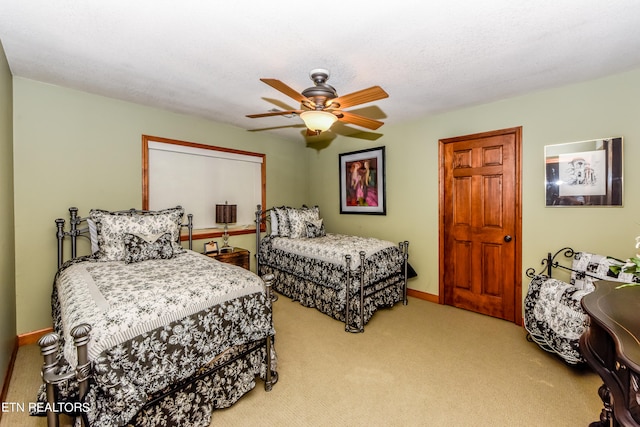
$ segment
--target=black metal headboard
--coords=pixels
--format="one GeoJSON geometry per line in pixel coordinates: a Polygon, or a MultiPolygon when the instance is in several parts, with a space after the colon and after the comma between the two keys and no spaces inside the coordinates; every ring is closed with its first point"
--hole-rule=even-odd
{"type": "MultiPolygon", "coordinates": [[[[565,247],[552,254],[550,251],[547,255],[547,257],[542,259],[541,264],[544,267],[537,272],[533,267],[528,268],[525,273],[527,277],[532,278],[544,274],[551,279],[552,275],[553,268],[561,269],[570,272],[575,273],[578,279],[582,279],[586,276],[596,279],[601,279],[603,278],[595,274],[592,274],[588,271],[576,270],[567,266],[561,265],[556,258],[562,253],[565,257],[572,260],[578,256],[581,252],[576,251],[569,247],[565,247]]],[[[621,263],[625,262],[611,257],[607,257],[621,263]]]]}
{"type": "MultiPolygon", "coordinates": [[[[71,259],[77,258],[77,241],[78,237],[84,237],[90,240],[90,233],[89,226],[87,222],[88,217],[82,217],[78,216],[78,207],[69,207],[70,221],[69,219],[70,227],[68,231],[64,231],[65,220],[61,218],[55,220],[57,231],[56,235],[57,239],[57,248],[58,268],[60,268],[64,262],[63,251],[63,242],[66,237],[71,237],[71,259]],[[82,229],[81,227],[84,222],[85,226],[82,229]]],[[[193,238],[193,214],[187,214],[187,224],[181,224],[181,227],[188,227],[188,247],[192,250],[193,238]]],[[[133,208],[132,209],[114,212],[117,213],[148,213],[148,210],[140,210],[133,208]]]]}

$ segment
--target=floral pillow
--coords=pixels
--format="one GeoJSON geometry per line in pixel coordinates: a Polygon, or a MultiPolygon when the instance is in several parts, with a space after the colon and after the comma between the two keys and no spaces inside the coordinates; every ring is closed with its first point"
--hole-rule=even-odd
{"type": "Polygon", "coordinates": [[[156,259],[168,259],[172,258],[174,254],[171,233],[167,233],[162,234],[150,235],[145,235],[126,233],[123,238],[124,248],[124,262],[127,264],[156,259]]]}
{"type": "Polygon", "coordinates": [[[308,238],[313,238],[322,237],[326,235],[325,228],[323,223],[323,219],[317,219],[319,220],[309,221],[305,222],[306,236],[308,238]]]}
{"type": "Polygon", "coordinates": [[[289,220],[290,233],[289,237],[294,238],[300,238],[307,237],[306,227],[305,222],[319,220],[319,210],[317,207],[311,208],[304,207],[299,209],[293,208],[287,208],[289,220]]]}
{"type": "Polygon", "coordinates": [[[185,251],[180,244],[180,231],[184,210],[180,206],[176,208],[146,212],[134,211],[112,212],[94,209],[90,211],[89,219],[95,223],[97,234],[98,247],[97,258],[103,261],[123,261],[125,257],[125,247],[124,238],[126,234],[134,234],[148,236],[169,233],[174,254],[185,251]]]}
{"type": "Polygon", "coordinates": [[[289,237],[290,233],[289,217],[288,212],[288,208],[284,207],[279,207],[273,208],[277,219],[276,223],[277,227],[277,235],[281,237],[289,237]]]}
{"type": "Polygon", "coordinates": [[[279,235],[279,229],[278,218],[275,209],[270,210],[270,220],[271,236],[276,237],[279,235]]]}

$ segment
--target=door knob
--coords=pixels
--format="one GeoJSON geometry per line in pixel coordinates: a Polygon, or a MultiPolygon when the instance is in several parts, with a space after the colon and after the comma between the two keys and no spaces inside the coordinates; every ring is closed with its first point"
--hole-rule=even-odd
{"type": "Polygon", "coordinates": [[[512,236],[508,235],[504,236],[504,241],[508,243],[509,242],[512,240],[512,236]]]}

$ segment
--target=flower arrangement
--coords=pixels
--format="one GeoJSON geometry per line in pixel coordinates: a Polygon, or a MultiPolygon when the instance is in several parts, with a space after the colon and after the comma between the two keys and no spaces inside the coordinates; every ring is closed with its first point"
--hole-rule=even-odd
{"type": "MultiPolygon", "coordinates": [[[[633,275],[633,283],[624,284],[617,287],[615,289],[633,286],[640,286],[640,253],[637,253],[635,257],[628,259],[624,265],[611,265],[610,270],[616,275],[622,272],[627,273],[633,275]]],[[[637,235],[635,248],[640,250],[640,236],[637,235]]]]}

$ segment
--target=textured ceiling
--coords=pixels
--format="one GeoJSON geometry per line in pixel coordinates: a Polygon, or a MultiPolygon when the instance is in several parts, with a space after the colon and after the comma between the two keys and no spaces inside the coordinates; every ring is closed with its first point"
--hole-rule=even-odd
{"type": "MultiPolygon", "coordinates": [[[[302,140],[299,116],[250,119],[244,115],[298,107],[295,101],[258,80],[262,77],[279,79],[299,92],[312,85],[307,73],[314,68],[327,68],[332,73],[329,82],[342,95],[379,84],[390,94],[389,98],[347,109],[392,124],[423,116],[604,76],[640,67],[640,0],[541,0],[524,2],[511,0],[431,0],[294,2],[278,0],[265,1],[123,0],[0,0],[0,37],[13,75],[206,118],[247,129],[285,128],[262,131],[302,140]]],[[[364,130],[352,126],[351,132],[364,130]]],[[[375,133],[384,133],[384,125],[375,133]]]]}

